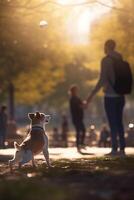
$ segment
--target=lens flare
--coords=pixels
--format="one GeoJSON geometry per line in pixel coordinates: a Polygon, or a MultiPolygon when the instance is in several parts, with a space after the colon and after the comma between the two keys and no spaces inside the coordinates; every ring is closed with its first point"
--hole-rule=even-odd
{"type": "Polygon", "coordinates": [[[45,20],[41,20],[39,24],[39,26],[42,28],[46,28],[44,27],[48,26],[48,22],[45,20]]]}

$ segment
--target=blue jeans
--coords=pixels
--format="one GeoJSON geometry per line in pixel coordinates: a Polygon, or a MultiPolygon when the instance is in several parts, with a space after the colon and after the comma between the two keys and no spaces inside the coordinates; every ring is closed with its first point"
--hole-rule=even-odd
{"type": "Polygon", "coordinates": [[[119,137],[120,150],[124,150],[125,146],[126,146],[125,141],[124,133],[123,118],[123,110],[125,103],[125,99],[122,95],[122,97],[105,97],[104,101],[104,105],[105,109],[109,124],[111,131],[112,151],[113,150],[117,151],[118,147],[118,138],[116,137],[119,137]]]}

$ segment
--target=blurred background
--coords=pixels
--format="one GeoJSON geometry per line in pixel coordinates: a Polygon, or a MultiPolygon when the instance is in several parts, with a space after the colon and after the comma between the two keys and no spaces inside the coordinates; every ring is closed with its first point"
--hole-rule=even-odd
{"type": "MultiPolygon", "coordinates": [[[[134,1],[132,0],[50,0],[0,0],[0,105],[6,104],[8,108],[9,124],[9,136],[15,132],[24,135],[28,128],[29,120],[27,116],[27,112],[34,112],[38,110],[51,115],[51,122],[46,126],[51,138],[57,131],[61,141],[63,129],[63,116],[66,116],[68,124],[68,131],[67,135],[73,140],[74,131],[71,123],[68,100],[69,100],[68,91],[69,86],[74,83],[78,84],[81,98],[84,100],[95,85],[99,75],[100,63],[101,58],[104,56],[103,47],[105,40],[112,38],[117,41],[119,51],[123,54],[124,58],[130,62],[133,72],[134,70],[134,17],[133,13],[134,7],[134,1]]],[[[90,105],[85,112],[85,121],[87,129],[87,135],[92,130],[97,130],[97,138],[92,145],[99,145],[100,132],[103,124],[107,124],[103,106],[102,90],[90,105]]],[[[133,129],[134,117],[134,93],[129,97],[127,97],[127,102],[124,115],[124,119],[126,130],[133,129]]],[[[57,143],[52,145],[59,145],[57,143]]]]}

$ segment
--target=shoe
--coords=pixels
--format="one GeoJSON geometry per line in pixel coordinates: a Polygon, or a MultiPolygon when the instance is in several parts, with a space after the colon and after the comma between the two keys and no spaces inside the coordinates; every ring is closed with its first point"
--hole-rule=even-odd
{"type": "Polygon", "coordinates": [[[86,150],[86,145],[82,144],[84,145],[80,145],[80,148],[86,150]]]}
{"type": "Polygon", "coordinates": [[[113,150],[109,153],[105,155],[108,156],[114,157],[118,156],[118,152],[114,150],[113,150]]]}
{"type": "Polygon", "coordinates": [[[120,158],[125,158],[126,156],[126,154],[124,150],[120,150],[118,153],[118,156],[122,157],[120,158]]]}
{"type": "Polygon", "coordinates": [[[81,153],[81,147],[79,145],[77,148],[77,152],[80,153],[81,153]]]}

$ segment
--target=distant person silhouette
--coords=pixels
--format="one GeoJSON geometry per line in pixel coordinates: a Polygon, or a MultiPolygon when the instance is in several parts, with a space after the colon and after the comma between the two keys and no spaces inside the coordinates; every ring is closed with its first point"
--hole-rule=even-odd
{"type": "Polygon", "coordinates": [[[101,147],[105,147],[109,146],[110,140],[109,142],[110,134],[110,133],[106,125],[104,124],[101,129],[100,133],[100,137],[98,146],[101,147]]]}
{"type": "Polygon", "coordinates": [[[69,127],[68,120],[66,115],[62,115],[61,131],[61,138],[64,145],[66,148],[68,145],[68,135],[69,127]]]}
{"type": "MultiPolygon", "coordinates": [[[[111,135],[112,149],[109,155],[114,156],[118,155],[123,156],[125,155],[125,145],[126,147],[124,134],[123,117],[123,111],[125,103],[125,98],[123,94],[121,94],[117,93],[115,88],[114,86],[116,82],[115,63],[121,63],[116,66],[118,71],[119,71],[120,75],[123,73],[123,70],[118,70],[119,66],[121,68],[122,63],[124,62],[122,58],[121,54],[116,51],[115,52],[116,47],[116,43],[114,40],[110,39],[105,42],[104,47],[104,51],[106,55],[102,60],[101,62],[101,66],[100,77],[95,87],[87,99],[87,104],[91,101],[94,95],[103,87],[104,93],[104,106],[108,120],[110,128],[111,135]],[[118,151],[118,145],[120,149],[119,153],[118,151]],[[119,137],[119,146],[118,143],[118,135],[119,137]]],[[[124,83],[122,83],[122,86],[124,86],[124,83]]],[[[126,88],[121,88],[122,90],[126,88]]]]}
{"type": "Polygon", "coordinates": [[[54,146],[57,146],[55,147],[60,146],[60,138],[59,129],[56,127],[54,127],[53,130],[53,142],[54,146]]]}
{"type": "Polygon", "coordinates": [[[84,119],[84,109],[82,100],[80,99],[78,93],[78,89],[77,85],[72,85],[70,88],[69,92],[70,94],[70,112],[71,110],[72,121],[76,131],[76,144],[78,152],[79,152],[81,148],[84,148],[85,133],[86,131],[85,126],[83,121],[84,119]]]}
{"type": "Polygon", "coordinates": [[[7,119],[8,121],[7,113],[6,112],[7,108],[4,104],[2,107],[1,105],[0,116],[0,148],[5,148],[5,144],[7,129],[7,119]]]}
{"type": "Polygon", "coordinates": [[[127,135],[126,142],[127,142],[127,146],[133,146],[134,148],[134,124],[132,123],[131,122],[128,126],[128,130],[126,131],[127,135]]]}
{"type": "Polygon", "coordinates": [[[97,136],[96,129],[95,125],[91,125],[88,132],[88,141],[89,139],[88,145],[91,146],[95,145],[95,144],[97,140],[97,136]]]}

